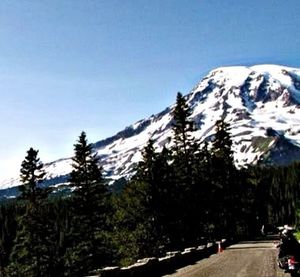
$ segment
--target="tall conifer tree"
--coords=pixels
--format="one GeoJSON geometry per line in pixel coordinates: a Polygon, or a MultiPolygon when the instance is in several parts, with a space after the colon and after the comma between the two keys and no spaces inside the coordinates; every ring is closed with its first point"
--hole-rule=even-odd
{"type": "Polygon", "coordinates": [[[173,139],[172,154],[175,180],[174,189],[177,190],[176,195],[176,205],[174,202],[174,211],[177,215],[176,224],[178,228],[177,233],[181,235],[181,242],[177,242],[183,244],[192,243],[194,237],[192,234],[195,227],[195,213],[200,212],[196,210],[194,195],[196,183],[195,168],[196,159],[195,158],[195,154],[198,150],[198,144],[193,136],[192,132],[195,130],[194,123],[190,118],[192,113],[191,109],[184,98],[181,93],[177,93],[176,104],[173,113],[173,123],[172,127],[173,133],[173,139]]]}
{"type": "Polygon", "coordinates": [[[236,214],[240,209],[241,194],[240,196],[241,189],[237,174],[237,170],[235,169],[232,147],[232,142],[228,124],[223,120],[218,120],[215,125],[216,130],[211,150],[212,158],[211,165],[212,169],[212,196],[213,196],[211,209],[214,213],[213,217],[218,230],[221,231],[231,233],[235,231],[234,221],[236,220],[236,214]]]}
{"type": "Polygon", "coordinates": [[[74,146],[73,169],[70,175],[70,185],[74,188],[72,201],[73,205],[73,218],[71,224],[71,231],[69,237],[69,246],[65,257],[66,259],[67,275],[74,276],[79,276],[91,269],[104,263],[104,254],[103,233],[105,225],[107,189],[102,176],[102,169],[99,165],[99,157],[93,153],[92,145],[88,143],[85,132],[82,132],[77,142],[74,146]]]}
{"type": "Polygon", "coordinates": [[[21,171],[20,177],[22,184],[19,188],[21,194],[20,198],[29,201],[30,204],[35,205],[38,200],[45,198],[45,194],[46,190],[41,188],[39,185],[44,179],[46,173],[43,168],[43,164],[38,156],[39,151],[32,148],[30,148],[27,153],[27,155],[21,165],[21,171]]]}
{"type": "Polygon", "coordinates": [[[157,154],[154,148],[153,141],[149,139],[148,143],[142,151],[142,160],[138,165],[136,174],[124,188],[120,196],[115,201],[117,211],[116,212],[114,218],[116,220],[115,227],[117,231],[115,238],[115,243],[119,249],[120,259],[123,264],[130,262],[142,257],[158,255],[160,243],[162,242],[162,238],[159,206],[160,202],[159,195],[159,189],[157,181],[159,172],[156,167],[156,160],[157,154]]]}
{"type": "Polygon", "coordinates": [[[187,175],[184,177],[191,177],[190,173],[192,160],[195,149],[195,140],[191,132],[195,130],[194,126],[194,122],[189,118],[192,112],[185,99],[181,93],[177,93],[176,104],[173,113],[173,123],[172,127],[173,133],[173,140],[174,144],[172,148],[176,157],[180,160],[180,164],[184,175],[187,175]]]}
{"type": "Polygon", "coordinates": [[[17,219],[18,228],[14,246],[10,257],[9,276],[39,277],[52,276],[56,261],[54,255],[53,242],[51,236],[51,231],[47,222],[41,215],[42,208],[44,199],[47,197],[47,191],[39,187],[39,184],[43,181],[45,174],[43,169],[43,165],[38,157],[38,151],[30,148],[21,166],[21,180],[22,184],[20,187],[21,194],[20,198],[24,201],[25,207],[25,213],[17,219]]]}

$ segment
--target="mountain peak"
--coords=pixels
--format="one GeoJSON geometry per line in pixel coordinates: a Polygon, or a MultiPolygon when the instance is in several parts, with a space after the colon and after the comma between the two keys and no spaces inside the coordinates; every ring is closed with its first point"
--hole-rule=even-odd
{"type": "MultiPolygon", "coordinates": [[[[277,163],[280,158],[281,149],[288,145],[289,149],[299,148],[300,142],[300,69],[270,64],[249,66],[236,66],[220,67],[209,72],[194,88],[190,93],[185,96],[188,104],[192,111],[191,119],[193,119],[197,128],[194,135],[202,140],[213,135],[215,122],[222,118],[230,124],[235,162],[238,167],[259,162],[267,156],[277,163]],[[282,143],[278,143],[278,136],[269,135],[271,130],[280,135],[282,143]],[[271,150],[272,154],[268,155],[271,150]]],[[[155,142],[154,146],[159,150],[165,145],[169,145],[172,134],[171,128],[172,122],[172,112],[174,104],[163,111],[146,119],[140,120],[109,138],[94,143],[94,150],[101,158],[101,162],[106,176],[112,180],[116,180],[123,177],[127,178],[132,175],[135,164],[141,159],[141,151],[150,138],[155,142]]],[[[71,159],[62,159],[46,165],[47,176],[48,180],[67,180],[67,176],[71,169],[71,159]]],[[[284,164],[300,158],[300,151],[290,151],[285,155],[284,164]]],[[[18,180],[9,182],[10,186],[18,184],[18,180]]]]}

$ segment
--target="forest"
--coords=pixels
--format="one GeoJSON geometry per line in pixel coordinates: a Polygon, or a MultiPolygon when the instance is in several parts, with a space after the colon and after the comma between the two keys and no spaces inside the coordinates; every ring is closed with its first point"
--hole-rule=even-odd
{"type": "Polygon", "coordinates": [[[139,258],[162,255],[171,250],[178,250],[221,238],[242,239],[258,236],[262,224],[290,224],[299,226],[298,211],[300,164],[296,163],[283,167],[260,164],[237,169],[234,163],[229,125],[223,119],[215,123],[215,136],[208,141],[196,140],[192,134],[195,129],[194,122],[190,120],[191,111],[182,94],[178,93],[173,113],[172,136],[168,145],[157,151],[151,138],[142,152],[142,160],[137,164],[132,178],[125,181],[120,190],[112,191],[103,176],[103,169],[99,166],[100,158],[94,152],[85,132],[81,133],[74,146],[73,168],[68,181],[73,193],[58,195],[53,195],[51,187],[42,186],[45,176],[45,172],[37,150],[30,148],[21,166],[20,175],[20,196],[16,199],[1,203],[0,210],[0,276],[36,277],[85,276],[89,271],[106,266],[131,264],[139,258]]]}

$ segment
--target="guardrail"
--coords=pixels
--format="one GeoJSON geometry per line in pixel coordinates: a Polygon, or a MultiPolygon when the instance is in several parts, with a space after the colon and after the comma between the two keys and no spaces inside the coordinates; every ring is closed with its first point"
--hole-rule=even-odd
{"type": "Polygon", "coordinates": [[[219,253],[229,245],[229,241],[225,240],[212,243],[208,243],[207,245],[201,245],[197,247],[186,248],[184,251],[167,252],[165,257],[158,258],[154,257],[142,259],[139,260],[134,264],[127,267],[108,267],[90,272],[90,275],[85,277],[139,277],[137,276],[149,277],[160,276],[174,272],[177,269],[196,262],[197,261],[208,257],[213,254],[219,253]]]}

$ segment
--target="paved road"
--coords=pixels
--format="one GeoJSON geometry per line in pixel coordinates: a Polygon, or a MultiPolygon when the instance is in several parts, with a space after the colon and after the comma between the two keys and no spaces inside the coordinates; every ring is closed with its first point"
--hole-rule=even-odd
{"type": "Polygon", "coordinates": [[[212,256],[206,259],[200,261],[193,265],[182,268],[176,271],[176,273],[165,276],[179,277],[286,277],[291,276],[279,269],[276,263],[276,259],[277,251],[275,245],[272,241],[260,241],[258,242],[255,241],[251,242],[243,242],[232,246],[228,248],[223,252],[212,256]]]}

